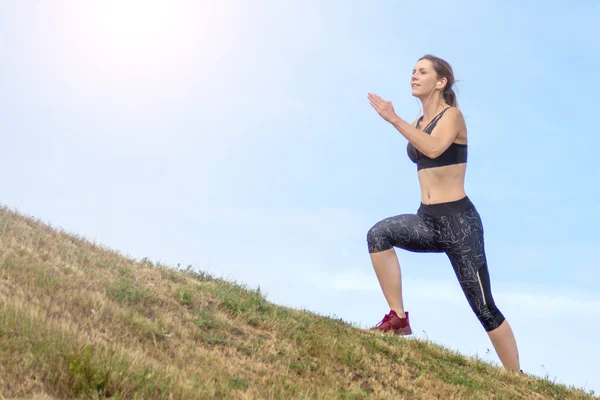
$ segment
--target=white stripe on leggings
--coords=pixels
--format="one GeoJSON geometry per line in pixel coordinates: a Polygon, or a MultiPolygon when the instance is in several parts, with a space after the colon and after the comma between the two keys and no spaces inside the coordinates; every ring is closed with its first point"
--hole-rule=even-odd
{"type": "Polygon", "coordinates": [[[486,303],[485,292],[484,292],[482,284],[480,279],[479,272],[478,270],[477,272],[477,276],[481,289],[483,297],[484,305],[486,305],[486,303]]]}

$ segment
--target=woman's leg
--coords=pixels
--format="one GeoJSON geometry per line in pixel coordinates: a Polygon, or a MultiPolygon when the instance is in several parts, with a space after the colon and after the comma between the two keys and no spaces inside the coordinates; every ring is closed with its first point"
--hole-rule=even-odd
{"type": "Polygon", "coordinates": [[[400,318],[404,318],[405,316],[402,293],[402,285],[400,265],[394,248],[370,254],[371,261],[382,290],[390,309],[395,311],[400,318]]]}
{"type": "Polygon", "coordinates": [[[400,266],[394,246],[414,252],[441,252],[436,240],[437,234],[432,228],[427,219],[415,214],[404,214],[384,219],[377,223],[368,231],[367,240],[371,261],[384,295],[391,309],[395,311],[402,319],[405,315],[402,293],[402,282],[400,266]]]}
{"type": "Polygon", "coordinates": [[[504,367],[509,370],[520,371],[520,364],[518,350],[516,340],[512,330],[507,320],[505,320],[497,329],[487,332],[495,349],[504,367]]]}
{"type": "Polygon", "coordinates": [[[447,248],[447,253],[463,291],[472,309],[489,336],[501,362],[506,369],[518,371],[520,369],[517,345],[513,332],[508,322],[495,304],[492,294],[489,274],[484,247],[483,229],[480,217],[475,208],[443,220],[442,236],[447,248]]]}

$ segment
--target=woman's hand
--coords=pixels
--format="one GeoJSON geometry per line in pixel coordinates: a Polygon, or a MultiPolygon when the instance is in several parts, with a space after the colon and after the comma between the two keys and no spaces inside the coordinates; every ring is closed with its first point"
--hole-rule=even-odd
{"type": "Polygon", "coordinates": [[[368,96],[370,103],[377,112],[382,118],[388,122],[392,122],[396,118],[398,117],[394,110],[393,106],[391,101],[387,101],[377,95],[373,93],[368,93],[368,96]]]}

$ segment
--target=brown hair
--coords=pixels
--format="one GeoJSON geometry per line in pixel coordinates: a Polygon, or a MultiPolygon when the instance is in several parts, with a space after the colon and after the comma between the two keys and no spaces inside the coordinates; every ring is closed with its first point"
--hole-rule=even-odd
{"type": "Polygon", "coordinates": [[[458,107],[457,97],[455,91],[454,93],[453,87],[455,80],[452,68],[448,62],[438,57],[434,56],[430,54],[426,54],[418,60],[428,59],[432,63],[437,74],[440,78],[444,77],[447,79],[447,83],[443,90],[442,94],[445,102],[451,106],[458,107]]]}

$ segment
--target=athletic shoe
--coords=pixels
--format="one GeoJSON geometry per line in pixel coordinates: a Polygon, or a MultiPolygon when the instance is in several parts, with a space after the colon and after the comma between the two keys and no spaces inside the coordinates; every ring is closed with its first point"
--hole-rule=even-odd
{"type": "Polygon", "coordinates": [[[378,330],[384,332],[392,331],[396,334],[403,335],[408,335],[412,334],[409,319],[409,313],[405,312],[407,318],[400,318],[394,310],[389,311],[391,312],[384,316],[383,320],[379,322],[376,326],[369,330],[378,330]]]}

